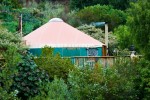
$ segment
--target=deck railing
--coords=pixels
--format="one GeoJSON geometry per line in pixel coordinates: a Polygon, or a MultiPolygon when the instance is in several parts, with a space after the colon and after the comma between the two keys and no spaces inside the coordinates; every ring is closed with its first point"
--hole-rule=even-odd
{"type": "Polygon", "coordinates": [[[91,67],[95,66],[96,63],[103,66],[112,66],[114,63],[114,58],[116,57],[112,56],[74,56],[76,57],[71,57],[71,60],[75,66],[83,67],[88,65],[89,66],[93,66],[91,67]]]}
{"type": "MultiPolygon", "coordinates": [[[[71,59],[72,63],[76,66],[82,67],[87,66],[87,65],[92,67],[96,65],[95,64],[101,65],[101,66],[105,67],[109,66],[113,66],[117,60],[117,63],[120,63],[131,60],[130,57],[130,55],[126,55],[128,56],[80,56],[68,57],[67,58],[71,59]]],[[[0,62],[4,62],[6,60],[4,58],[0,58],[0,62]]],[[[140,54],[139,57],[142,57],[140,54]]],[[[66,57],[62,57],[65,58],[66,58],[66,57]]]]}
{"type": "MultiPolygon", "coordinates": [[[[117,62],[118,63],[122,63],[128,61],[130,61],[131,60],[130,55],[125,55],[127,56],[79,56],[71,57],[71,61],[72,61],[74,65],[78,66],[83,67],[87,65],[92,66],[92,67],[95,66],[96,63],[104,67],[111,66],[112,66],[117,62]]],[[[141,57],[143,56],[139,55],[137,56],[141,57]]]]}

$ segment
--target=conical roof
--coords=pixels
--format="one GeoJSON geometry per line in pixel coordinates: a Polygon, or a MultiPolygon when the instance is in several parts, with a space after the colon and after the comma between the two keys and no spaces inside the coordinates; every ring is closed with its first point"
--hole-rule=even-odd
{"type": "Polygon", "coordinates": [[[30,33],[24,37],[22,38],[25,40],[26,44],[27,45],[31,48],[41,48],[45,46],[56,47],[102,47],[104,44],[95,39],[84,33],[80,31],[66,23],[61,19],[57,18],[53,18],[47,23],[43,25],[37,29],[30,33]]]}

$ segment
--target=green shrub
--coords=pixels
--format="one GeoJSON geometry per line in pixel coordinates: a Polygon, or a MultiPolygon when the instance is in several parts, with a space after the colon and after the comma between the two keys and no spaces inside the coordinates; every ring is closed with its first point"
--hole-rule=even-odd
{"type": "Polygon", "coordinates": [[[89,100],[94,99],[98,100],[109,99],[109,98],[114,99],[119,98],[116,94],[120,93],[119,92],[117,89],[119,83],[115,80],[119,79],[118,73],[112,68],[105,68],[99,67],[101,68],[93,68],[95,69],[87,68],[79,69],[79,70],[72,72],[69,75],[69,80],[68,78],[69,83],[71,96],[73,99],[74,100],[78,99],[81,100],[85,99],[89,100]]]}
{"type": "Polygon", "coordinates": [[[136,68],[138,72],[135,78],[134,83],[134,88],[137,92],[137,96],[139,100],[146,100],[150,99],[150,94],[149,96],[150,92],[150,61],[149,61],[145,59],[141,59],[138,63],[136,67],[136,68]]]}
{"type": "Polygon", "coordinates": [[[42,84],[40,94],[37,96],[33,98],[31,96],[31,100],[71,100],[69,97],[69,93],[67,84],[65,84],[64,80],[60,79],[57,79],[56,76],[52,82],[42,84]]]}
{"type": "Polygon", "coordinates": [[[111,67],[100,67],[100,65],[97,69],[97,67],[90,69],[92,68],[85,68],[76,70],[69,73],[68,83],[71,95],[70,97],[74,99],[72,100],[78,100],[76,99],[82,100],[87,99],[85,100],[97,99],[95,100],[100,100],[104,99],[104,100],[123,99],[128,99],[133,100],[137,98],[136,91],[134,88],[134,83],[133,81],[137,74],[136,67],[137,66],[132,66],[129,61],[125,61],[127,62],[118,63],[115,66],[111,67]]]}
{"type": "Polygon", "coordinates": [[[45,70],[49,75],[52,80],[53,80],[55,75],[56,76],[59,78],[63,78],[65,81],[67,78],[67,74],[68,76],[69,70],[75,69],[74,68],[74,67],[70,60],[65,58],[63,59],[61,58],[59,54],[54,55],[53,53],[53,49],[48,47],[44,47],[42,50],[42,55],[41,53],[40,57],[36,58],[35,60],[36,64],[40,67],[38,68],[45,70]]]}
{"type": "Polygon", "coordinates": [[[16,66],[17,64],[21,59],[20,60],[20,55],[17,51],[17,48],[13,47],[8,47],[6,51],[1,51],[2,55],[2,56],[5,60],[2,62],[0,62],[1,63],[0,66],[1,64],[0,69],[0,100],[6,100],[15,99],[17,100],[17,92],[13,91],[11,91],[10,87],[11,87],[13,83],[13,78],[12,80],[13,75],[17,74],[18,70],[17,72],[16,66]]]}
{"type": "Polygon", "coordinates": [[[132,45],[133,41],[132,37],[133,37],[131,33],[130,34],[130,30],[129,27],[124,25],[125,26],[122,25],[120,26],[114,30],[114,34],[116,35],[118,43],[119,48],[123,49],[131,47],[129,46],[132,45]]]}
{"type": "Polygon", "coordinates": [[[43,71],[39,69],[38,68],[34,62],[33,59],[33,57],[28,52],[24,54],[22,58],[22,62],[19,63],[17,67],[18,71],[18,75],[17,73],[14,77],[14,83],[12,87],[13,90],[17,90],[19,91],[18,96],[19,97],[25,100],[26,99],[27,99],[31,96],[33,97],[37,95],[38,95],[39,91],[39,86],[41,82],[48,82],[49,80],[49,78],[47,74],[43,71]]]}
{"type": "Polygon", "coordinates": [[[100,83],[99,85],[99,81],[103,81],[102,76],[100,74],[102,73],[93,73],[94,70],[87,68],[83,68],[85,69],[78,69],[69,73],[68,80],[69,90],[70,88],[69,92],[70,90],[70,96],[72,99],[73,100],[90,100],[94,99],[101,100],[103,99],[102,95],[102,91],[100,90],[104,87],[101,87],[100,83]]]}
{"type": "Polygon", "coordinates": [[[14,34],[10,32],[6,29],[2,27],[0,27],[0,49],[3,50],[7,50],[8,47],[12,47],[12,46],[18,49],[19,50],[20,48],[21,50],[23,46],[21,44],[21,39],[19,35],[19,33],[14,34]]]}
{"type": "Polygon", "coordinates": [[[6,30],[7,29],[1,28],[0,29],[1,33],[0,34],[0,61],[1,59],[0,64],[0,100],[6,100],[15,99],[17,100],[17,96],[16,98],[17,92],[13,91],[11,91],[10,87],[11,87],[13,83],[13,78],[12,80],[13,75],[17,74],[17,72],[18,72],[16,67],[17,63],[21,61],[20,51],[22,48],[21,43],[20,45],[21,40],[11,33],[6,30]]]}

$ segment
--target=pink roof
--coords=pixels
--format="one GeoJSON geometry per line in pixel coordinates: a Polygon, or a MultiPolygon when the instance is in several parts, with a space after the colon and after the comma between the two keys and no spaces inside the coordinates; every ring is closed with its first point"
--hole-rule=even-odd
{"type": "Polygon", "coordinates": [[[25,40],[26,44],[27,45],[31,48],[41,48],[45,46],[58,47],[102,47],[104,44],[95,39],[84,33],[71,26],[67,24],[61,20],[57,21],[53,21],[53,19],[47,23],[43,25],[39,28],[22,38],[25,40]]]}

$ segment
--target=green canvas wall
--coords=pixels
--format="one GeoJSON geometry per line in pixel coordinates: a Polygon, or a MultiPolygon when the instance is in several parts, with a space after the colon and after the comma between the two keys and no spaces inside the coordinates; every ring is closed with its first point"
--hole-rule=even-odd
{"type": "MultiPolygon", "coordinates": [[[[65,57],[80,56],[88,56],[87,53],[87,48],[54,48],[54,54],[58,53],[62,56],[60,57],[65,57]]],[[[29,50],[33,55],[38,56],[41,54],[41,48],[34,48],[29,50]]],[[[96,49],[98,50],[98,56],[102,56],[102,48],[100,47],[96,49]]]]}

